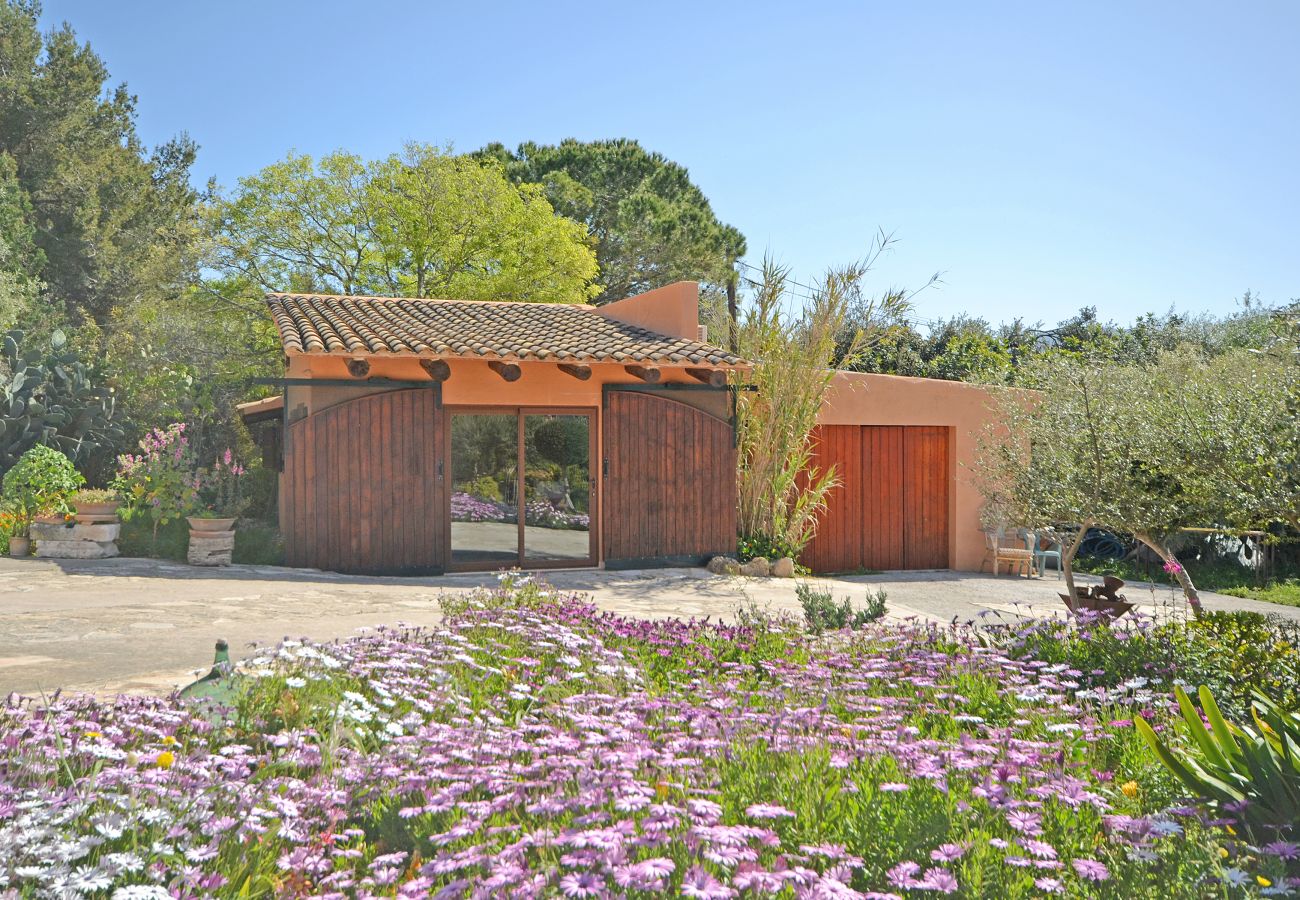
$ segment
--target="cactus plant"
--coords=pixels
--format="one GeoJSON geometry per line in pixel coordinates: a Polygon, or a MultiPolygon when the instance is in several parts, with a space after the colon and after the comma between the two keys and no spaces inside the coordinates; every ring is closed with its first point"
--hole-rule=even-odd
{"type": "Polygon", "coordinates": [[[1202,686],[1198,692],[1205,720],[1182,687],[1175,687],[1176,698],[1194,744],[1191,753],[1175,753],[1143,719],[1135,719],[1135,726],[1168,770],[1200,797],[1225,809],[1256,835],[1272,834],[1278,828],[1300,829],[1300,712],[1284,710],[1256,690],[1251,712],[1255,727],[1226,723],[1208,688],[1202,686]]]}
{"type": "Polygon", "coordinates": [[[0,343],[0,471],[8,469],[29,449],[39,444],[55,448],[77,463],[82,464],[98,450],[111,450],[124,436],[115,422],[115,405],[111,390],[94,385],[91,371],[67,345],[66,335],[59,331],[54,332],[47,347],[33,346],[20,329],[8,332],[0,343]]]}

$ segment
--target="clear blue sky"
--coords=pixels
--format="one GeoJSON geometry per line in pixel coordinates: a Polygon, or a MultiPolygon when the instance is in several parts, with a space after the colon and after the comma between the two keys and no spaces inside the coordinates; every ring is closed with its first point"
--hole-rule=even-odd
{"type": "Polygon", "coordinates": [[[947,284],[918,298],[918,316],[933,318],[967,312],[997,321],[1018,316],[1054,321],[1088,304],[1121,321],[1148,310],[1229,311],[1247,288],[1274,304],[1300,295],[1300,101],[1300,4],[1179,2],[1005,3],[435,3],[401,0],[350,3],[229,0],[219,3],[46,0],[44,22],[70,21],[138,96],[141,135],[151,144],[185,129],[202,145],[196,174],[227,185],[294,150],[316,154],[343,147],[367,156],[387,155],[410,138],[473,150],[486,142],[629,136],[687,166],[721,218],[745,232],[754,262],[769,249],[806,281],[829,264],[860,256],[878,226],[901,240],[877,272],[878,285],[914,285],[941,269],[947,284]]]}

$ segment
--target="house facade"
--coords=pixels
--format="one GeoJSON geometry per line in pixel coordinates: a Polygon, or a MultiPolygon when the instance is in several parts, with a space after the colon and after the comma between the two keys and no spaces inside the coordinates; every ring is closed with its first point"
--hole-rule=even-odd
{"type": "MultiPolygon", "coordinates": [[[[284,348],[286,367],[282,397],[244,405],[245,422],[270,424],[268,447],[281,460],[280,517],[287,565],[365,574],[420,574],[522,567],[696,565],[736,550],[735,381],[750,363],[705,340],[697,322],[697,285],[682,282],[601,307],[568,305],[273,294],[266,298],[284,348]]],[[[844,479],[804,560],[818,570],[978,567],[978,499],[959,483],[960,463],[985,412],[967,385],[838,373],[818,427],[818,456],[839,466],[844,479]]]]}

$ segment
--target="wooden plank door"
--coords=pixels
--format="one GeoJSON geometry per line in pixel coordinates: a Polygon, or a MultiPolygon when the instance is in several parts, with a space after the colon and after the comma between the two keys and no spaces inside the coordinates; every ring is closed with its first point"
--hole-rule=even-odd
{"type": "Polygon", "coordinates": [[[627,568],[645,565],[698,564],[717,554],[734,554],[736,547],[736,454],[731,423],[673,399],[644,392],[612,390],[606,394],[603,410],[602,511],[603,554],[607,568],[627,568]]]}
{"type": "Polygon", "coordinates": [[[862,544],[862,567],[878,571],[896,570],[906,567],[904,550],[906,523],[904,496],[905,492],[905,429],[900,426],[862,426],[861,430],[863,473],[861,479],[862,490],[860,535],[862,544]]]}
{"type": "Polygon", "coordinates": [[[906,569],[939,569],[949,567],[949,495],[951,480],[949,464],[949,428],[935,426],[910,426],[903,431],[903,544],[902,567],[906,569]]]}
{"type": "MultiPolygon", "coordinates": [[[[828,493],[827,504],[818,515],[815,534],[802,553],[800,561],[815,572],[851,572],[863,568],[863,544],[861,538],[864,492],[864,477],[869,477],[862,460],[863,443],[860,426],[826,425],[815,427],[813,434],[813,465],[821,474],[834,466],[840,483],[828,493]]],[[[803,478],[800,487],[807,487],[807,479],[803,478]]]]}
{"type": "Polygon", "coordinates": [[[445,566],[446,518],[444,511],[440,417],[436,389],[413,389],[370,394],[321,411],[289,425],[286,433],[281,524],[287,565],[361,574],[421,574],[442,572],[445,566]]]}

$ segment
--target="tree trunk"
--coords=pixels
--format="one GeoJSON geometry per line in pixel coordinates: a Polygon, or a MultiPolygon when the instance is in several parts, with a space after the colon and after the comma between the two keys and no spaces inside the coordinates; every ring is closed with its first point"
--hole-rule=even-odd
{"type": "Polygon", "coordinates": [[[1095,524],[1089,520],[1085,520],[1081,525],[1075,537],[1064,550],[1061,561],[1064,578],[1069,598],[1069,607],[1072,613],[1077,613],[1077,594],[1074,580],[1072,563],[1089,529],[1095,524]]]}
{"type": "Polygon", "coordinates": [[[1184,592],[1185,597],[1195,617],[1199,618],[1202,614],[1202,608],[1197,590],[1185,569],[1162,543],[1145,534],[1134,534],[1135,538],[1155,552],[1165,562],[1166,566],[1172,565],[1174,567],[1171,573],[1175,578],[1184,592]]]}

